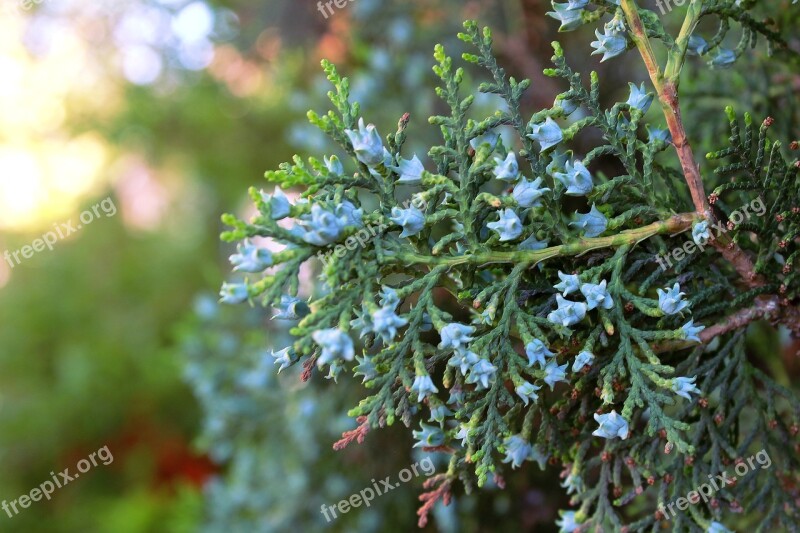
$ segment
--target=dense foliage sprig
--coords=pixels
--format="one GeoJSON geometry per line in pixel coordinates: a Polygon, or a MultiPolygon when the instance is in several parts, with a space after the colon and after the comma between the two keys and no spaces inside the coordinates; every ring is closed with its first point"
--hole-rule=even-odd
{"type": "Polygon", "coordinates": [[[468,21],[460,38],[476,49],[462,58],[486,68],[491,79],[479,91],[499,95],[504,104],[491,116],[471,117],[474,96],[462,89],[464,73],[440,45],[435,49],[437,91],[450,113],[429,119],[441,129],[442,143],[429,149],[430,166],[403,150],[411,121],[403,115],[395,132],[384,139],[361,118],[358,104],[349,100],[350,83],[325,61],[334,111],[308,118],[340,145],[349,158],[295,159],[265,177],[280,187],[302,189],[302,198],[293,204],[280,188],[269,194],[250,189],[258,214],[247,223],[227,214],[222,220],[234,228],[222,238],[241,242],[231,260],[237,270],[257,276],[222,286],[222,300],[233,304],[255,299],[300,322],[291,330],[295,342],[273,355],[282,369],[302,361],[307,374],[316,366],[333,379],[352,371],[372,392],[350,411],[364,431],[401,421],[407,426],[418,425],[416,446],[450,454],[448,470],[428,482],[420,522],[438,498],[447,501],[457,479],[468,489],[528,460],[564,466],[564,486],[579,509],[562,514],[562,531],[655,529],[666,518],[663,506],[697,487],[708,476],[760,449],[769,454],[773,470],[760,476],[754,473],[674,518],[676,528],[725,532],[721,522],[725,507],[760,514],[762,526],[796,527],[798,507],[790,485],[797,472],[798,401],[792,392],[774,381],[747,358],[741,327],[765,317],[798,333],[796,257],[800,203],[796,160],[788,163],[779,143],[768,140],[769,118],[756,133],[748,114],[743,132],[730,109],[731,146],[709,155],[709,159],[733,158],[731,164],[717,167],[714,179],[702,177],[687,140],[676,95],[686,54],[718,51],[711,66],[729,66],[743,50],[728,54],[720,47],[732,20],[739,23],[748,46],[758,34],[781,46],[780,35],[748,15],[749,4],[691,2],[681,34],[672,39],[653,13],[624,0],[621,6],[602,4],[589,13],[587,1],[553,5],[564,30],[611,15],[592,47],[607,60],[635,46],[641,54],[656,92],[631,82],[629,99],[606,110],[600,103],[601,84],[593,72],[587,80],[569,67],[557,42],[549,76],[565,80],[565,90],[551,107],[524,117],[520,102],[530,83],[509,78],[493,57],[491,33],[468,21]],[[300,266],[314,257],[324,258],[321,275],[327,290],[307,303],[297,299],[300,266]],[[708,43],[692,33],[699,19],[709,14],[721,17],[721,32],[708,43]],[[574,138],[592,132],[602,141],[582,157],[566,148],[574,138]],[[664,112],[667,130],[645,124],[644,117],[656,98],[664,112]],[[662,69],[650,41],[660,40],[668,49],[662,69]],[[265,237],[284,246],[279,252],[257,246],[254,237],[265,237]],[[707,199],[705,186],[718,185],[707,199]]]}

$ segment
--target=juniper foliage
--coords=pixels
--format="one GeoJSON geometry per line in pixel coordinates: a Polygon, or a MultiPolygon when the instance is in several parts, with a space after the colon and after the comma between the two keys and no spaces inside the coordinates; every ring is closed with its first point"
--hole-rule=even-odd
{"type": "Polygon", "coordinates": [[[524,115],[521,101],[531,82],[507,76],[492,54],[492,33],[468,21],[460,38],[474,49],[462,59],[486,68],[488,79],[478,91],[500,95],[505,105],[489,116],[472,116],[474,97],[462,86],[464,71],[437,45],[434,70],[441,82],[436,92],[450,112],[429,118],[441,130],[442,142],[428,150],[429,166],[404,151],[411,118],[403,115],[395,132],[382,139],[373,125],[365,125],[346,79],[324,61],[333,109],[324,115],[309,112],[309,120],[339,144],[349,160],[298,157],[265,175],[272,184],[302,190],[302,199],[292,204],[280,193],[249,192],[259,213],[248,222],[225,214],[226,241],[242,241],[233,263],[257,274],[223,287],[223,302],[253,301],[283,310],[296,303],[301,265],[321,257],[325,289],[300,308],[291,346],[274,355],[282,367],[301,362],[308,373],[316,367],[335,380],[350,372],[363,380],[369,392],[350,412],[363,432],[399,422],[416,429],[417,447],[450,455],[448,469],[426,483],[419,524],[438,500],[448,501],[459,484],[469,491],[528,461],[561,466],[575,509],[561,513],[561,531],[656,531],[669,519],[679,531],[725,531],[734,513],[745,512],[735,523],[796,531],[800,401],[787,384],[768,374],[747,349],[747,325],[762,318],[796,337],[800,332],[797,265],[800,219],[798,165],[781,141],[768,138],[773,118],[758,123],[747,113],[742,126],[731,108],[726,109],[730,132],[726,145],[709,154],[702,172],[695,162],[678,105],[680,77],[688,52],[709,57],[711,67],[728,67],[761,37],[784,57],[793,57],[778,31],[752,14],[753,2],[690,2],[681,31],[674,38],[654,13],[624,0],[620,4],[575,2],[553,6],[564,30],[608,19],[592,47],[606,59],[639,50],[655,92],[631,83],[629,101],[603,108],[598,75],[583,76],[570,67],[558,42],[547,75],[564,81],[553,107],[524,115]],[[754,469],[673,516],[667,505],[761,450],[770,458],[769,470],[754,469]],[[590,131],[600,133],[601,142],[581,157],[567,149],[572,140],[590,131]],[[706,40],[696,33],[697,23],[712,16],[720,22],[718,33],[706,40]],[[263,236],[285,246],[280,252],[264,253],[249,239],[263,236]],[[644,118],[654,101],[663,112],[666,128],[644,118]],[[723,48],[733,26],[741,35],[736,48],[723,48]],[[659,41],[666,52],[660,62],[653,48],[659,41]],[[606,176],[609,159],[621,170],[606,176]]]}

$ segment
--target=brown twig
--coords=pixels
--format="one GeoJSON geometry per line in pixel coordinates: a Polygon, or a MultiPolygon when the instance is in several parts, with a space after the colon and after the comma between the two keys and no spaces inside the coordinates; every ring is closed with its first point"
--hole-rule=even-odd
{"type": "Polygon", "coordinates": [[[338,451],[345,448],[355,440],[361,445],[364,441],[366,436],[370,428],[367,416],[359,416],[356,420],[359,424],[359,426],[352,430],[346,431],[342,434],[342,438],[333,444],[333,449],[338,451]]]}
{"type": "MultiPolygon", "coordinates": [[[[621,0],[622,7],[631,30],[631,37],[642,57],[660,102],[686,182],[689,188],[696,211],[712,224],[716,221],[706,195],[699,167],[695,159],[683,125],[678,96],[678,85],[680,70],[686,51],[686,43],[700,13],[697,3],[693,1],[688,11],[675,48],[671,50],[666,76],[661,70],[638,13],[638,8],[634,0],[621,0]]],[[[734,242],[726,237],[714,239],[711,244],[733,267],[746,284],[752,287],[761,286],[766,282],[755,273],[755,267],[750,257],[734,242]]]]}
{"type": "Polygon", "coordinates": [[[426,480],[423,485],[424,489],[433,489],[419,495],[419,499],[424,504],[416,511],[419,517],[418,524],[420,528],[426,527],[428,520],[428,515],[433,508],[436,502],[441,499],[445,505],[449,505],[452,495],[450,491],[451,479],[445,474],[439,474],[426,480]],[[437,488],[433,488],[437,483],[441,483],[437,488]]]}

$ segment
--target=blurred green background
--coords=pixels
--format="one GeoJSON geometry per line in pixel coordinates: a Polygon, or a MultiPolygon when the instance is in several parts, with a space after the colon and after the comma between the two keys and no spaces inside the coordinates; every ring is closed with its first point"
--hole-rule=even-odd
{"type": "MultiPolygon", "coordinates": [[[[414,463],[409,432],[396,427],[339,453],[330,444],[355,424],[344,415],[360,395],[357,381],[335,386],[321,379],[302,386],[295,370],[276,376],[268,348],[283,347],[290,323],[269,320],[269,311],[217,307],[214,293],[229,272],[230,247],[219,242],[222,212],[247,213],[247,187],[262,187],[262,174],[297,153],[331,153],[332,147],[305,119],[307,109],[328,110],[319,59],[330,58],[352,79],[353,96],[382,133],[390,132],[403,112],[412,112],[410,147],[423,157],[426,142],[438,133],[425,119],[442,108],[432,92],[431,52],[442,41],[455,56],[461,45],[455,36],[464,18],[475,18],[495,30],[498,57],[512,75],[534,79],[527,111],[549,106],[561,87],[540,73],[549,63],[552,39],[574,42],[567,55],[578,71],[599,70],[609,103],[627,98],[627,82],[644,80],[634,60],[601,65],[589,55],[592,27],[566,36],[556,34],[557,23],[543,15],[551,6],[540,1],[355,0],[325,18],[312,1],[72,0],[0,1],[0,252],[16,250],[110,196],[117,209],[18,264],[0,260],[0,500],[13,500],[105,445],[115,457],[112,464],[98,467],[11,518],[0,511],[0,531],[40,532],[255,531],[317,530],[406,531],[416,527],[415,509],[422,479],[415,479],[373,504],[326,524],[318,510],[414,463]]],[[[437,510],[428,531],[552,531],[558,509],[567,506],[556,474],[528,466],[507,479],[505,492],[493,485],[478,495],[458,495],[451,507],[437,510]]],[[[749,98],[768,111],[759,90],[741,77],[734,86],[739,102],[749,98]]],[[[489,110],[498,100],[485,95],[476,104],[489,110]]],[[[316,275],[309,270],[306,291],[312,291],[316,275]]],[[[730,94],[714,94],[715,107],[730,94]]]]}

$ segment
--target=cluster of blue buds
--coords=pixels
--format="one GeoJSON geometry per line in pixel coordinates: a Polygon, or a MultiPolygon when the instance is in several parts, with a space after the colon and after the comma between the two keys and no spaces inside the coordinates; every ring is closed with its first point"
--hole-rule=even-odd
{"type": "Polygon", "coordinates": [[[358,208],[350,201],[346,200],[336,206],[333,212],[327,210],[318,204],[311,205],[311,213],[299,217],[299,222],[290,231],[308,243],[317,246],[326,246],[337,241],[346,227],[362,227],[362,209],[358,208]]]}
{"type": "Polygon", "coordinates": [[[353,361],[355,354],[354,346],[351,338],[344,332],[335,328],[321,330],[315,331],[312,336],[313,340],[321,347],[321,353],[317,362],[318,366],[329,364],[339,359],[346,361],[353,361]]]}
{"type": "Polygon", "coordinates": [[[581,283],[579,276],[564,273],[559,270],[558,275],[561,281],[553,287],[564,293],[556,295],[557,309],[548,314],[548,320],[568,328],[584,319],[587,311],[597,308],[612,309],[614,305],[613,299],[607,288],[607,281],[603,280],[599,283],[581,283]],[[578,290],[584,297],[587,303],[569,301],[562,297],[578,290]]]}
{"type": "Polygon", "coordinates": [[[580,302],[573,302],[565,299],[560,294],[556,294],[557,309],[548,314],[548,321],[558,324],[564,327],[569,327],[578,323],[585,317],[587,309],[587,304],[580,302]]]}
{"type": "Polygon", "coordinates": [[[457,367],[466,378],[466,383],[477,384],[478,389],[488,388],[495,377],[497,368],[489,362],[468,349],[468,343],[473,340],[471,336],[475,331],[476,327],[455,323],[451,323],[443,326],[440,331],[441,343],[437,346],[441,349],[454,349],[454,354],[448,362],[448,366],[457,367]]]}
{"type": "Polygon", "coordinates": [[[588,5],[588,0],[568,0],[568,3],[559,3],[553,2],[552,4],[554,11],[546,13],[547,15],[561,22],[558,32],[564,32],[573,30],[579,27],[583,24],[583,20],[582,16],[584,12],[583,8],[588,5]]]}
{"type": "Polygon", "coordinates": [[[596,29],[595,34],[598,40],[590,43],[595,50],[591,55],[602,54],[601,62],[619,55],[623,53],[627,49],[628,43],[625,33],[625,23],[620,19],[615,17],[611,22],[605,24],[603,35],[596,29]]]}
{"type": "Polygon", "coordinates": [[[711,235],[709,227],[709,224],[707,220],[702,220],[694,225],[692,229],[692,237],[694,242],[699,246],[703,246],[711,239],[711,235]]]}

